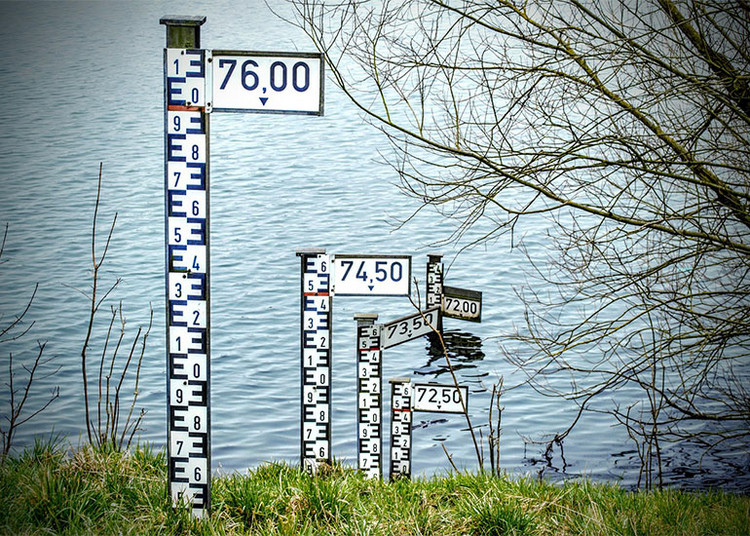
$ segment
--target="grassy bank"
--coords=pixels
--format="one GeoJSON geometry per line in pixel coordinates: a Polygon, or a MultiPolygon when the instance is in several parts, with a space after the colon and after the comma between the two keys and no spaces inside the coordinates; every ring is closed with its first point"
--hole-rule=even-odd
{"type": "Polygon", "coordinates": [[[277,464],[265,465],[245,475],[227,475],[213,479],[213,512],[210,520],[197,522],[181,511],[174,512],[166,496],[165,459],[163,453],[138,450],[128,455],[98,453],[86,448],[70,454],[44,445],[0,465],[0,532],[7,534],[394,534],[558,535],[563,534],[642,534],[657,535],[750,534],[750,497],[721,493],[686,493],[674,491],[631,493],[609,486],[587,483],[561,485],[464,474],[393,484],[369,481],[348,470],[337,469],[325,477],[311,478],[293,467],[277,464]]]}

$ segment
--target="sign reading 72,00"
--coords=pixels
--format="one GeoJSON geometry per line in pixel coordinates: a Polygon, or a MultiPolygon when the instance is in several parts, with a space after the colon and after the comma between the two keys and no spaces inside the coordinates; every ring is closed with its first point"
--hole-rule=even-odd
{"type": "Polygon", "coordinates": [[[323,63],[321,53],[285,53],[214,50],[209,58],[211,67],[212,85],[211,107],[215,111],[225,111],[267,113],[289,113],[313,115],[323,115],[323,63]]]}
{"type": "Polygon", "coordinates": [[[410,292],[411,268],[411,257],[400,255],[381,256],[373,255],[335,255],[333,270],[333,292],[337,295],[360,296],[408,296],[410,292]]]}

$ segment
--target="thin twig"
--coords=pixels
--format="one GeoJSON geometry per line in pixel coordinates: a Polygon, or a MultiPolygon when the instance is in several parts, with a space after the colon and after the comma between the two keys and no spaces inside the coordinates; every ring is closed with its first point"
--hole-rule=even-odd
{"type": "MultiPolygon", "coordinates": [[[[146,346],[147,340],[151,330],[153,322],[153,309],[150,307],[149,323],[145,333],[143,335],[141,349],[136,369],[136,375],[135,379],[134,392],[129,410],[119,443],[121,449],[127,429],[128,423],[130,423],[132,414],[139,394],[139,385],[141,368],[146,346]]],[[[146,412],[142,409],[139,417],[133,427],[125,448],[129,448],[133,437],[135,433],[138,429],[141,421],[145,413],[146,412]]]]}
{"type": "MultiPolygon", "coordinates": [[[[52,360],[43,358],[46,343],[38,342],[38,350],[33,363],[30,367],[21,362],[21,368],[28,374],[25,386],[19,400],[17,399],[18,391],[16,385],[13,353],[9,352],[7,385],[9,392],[9,416],[4,417],[8,424],[7,429],[0,428],[0,436],[2,440],[2,448],[0,452],[0,464],[6,459],[11,448],[15,431],[45,410],[55,400],[59,397],[59,386],[54,389],[49,399],[39,408],[28,415],[22,416],[35,379],[39,379],[38,373],[41,368],[52,360]]],[[[31,307],[39,288],[39,283],[36,283],[35,287],[22,312],[18,315],[7,325],[0,329],[0,343],[19,340],[27,334],[34,325],[33,321],[16,333],[12,333],[23,321],[31,307]]],[[[7,240],[9,225],[6,223],[2,239],[0,243],[0,265],[7,261],[2,260],[7,240]]],[[[60,367],[41,377],[44,378],[56,374],[60,367]]]]}
{"type": "Polygon", "coordinates": [[[439,341],[451,376],[458,393],[460,402],[464,416],[467,422],[468,428],[471,436],[480,470],[484,472],[483,460],[468,410],[456,375],[450,359],[448,353],[442,334],[439,330],[428,321],[421,309],[419,304],[420,300],[418,283],[415,278],[415,286],[417,294],[417,301],[416,303],[410,295],[408,299],[420,314],[424,323],[429,326],[436,335],[439,341]]]}
{"type": "Polygon", "coordinates": [[[453,463],[452,455],[449,454],[446,448],[444,443],[441,443],[441,446],[449,462],[455,471],[458,473],[459,471],[454,462],[453,463]]]}
{"type": "Polygon", "coordinates": [[[31,328],[34,325],[33,321],[24,329],[19,333],[13,335],[6,339],[2,338],[7,334],[19,324],[20,324],[30,309],[39,287],[39,283],[37,282],[30,298],[28,299],[24,309],[14,320],[0,331],[0,342],[7,342],[17,340],[24,336],[31,328]]]}
{"type": "MultiPolygon", "coordinates": [[[[113,327],[116,316],[115,312],[113,309],[112,314],[106,334],[103,349],[101,353],[99,372],[99,379],[101,380],[103,373],[105,359],[107,350],[111,336],[111,332],[113,327]]],[[[98,385],[97,418],[97,429],[101,431],[102,423],[101,409],[102,399],[102,382],[99,380],[98,385]]],[[[108,388],[106,394],[106,399],[109,398],[108,388]]]]}

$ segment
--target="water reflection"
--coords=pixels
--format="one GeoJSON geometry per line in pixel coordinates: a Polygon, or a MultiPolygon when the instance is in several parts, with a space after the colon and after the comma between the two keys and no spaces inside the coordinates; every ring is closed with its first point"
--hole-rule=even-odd
{"type": "Polygon", "coordinates": [[[568,471],[569,465],[565,457],[564,446],[564,440],[555,438],[548,442],[543,452],[540,457],[533,456],[529,456],[526,449],[531,445],[539,446],[540,442],[531,440],[527,438],[524,441],[524,462],[526,466],[537,468],[537,477],[542,478],[554,479],[555,474],[565,478],[579,476],[568,471]],[[555,447],[559,448],[559,453],[556,453],[555,447]]]}
{"type": "MultiPolygon", "coordinates": [[[[750,464],[750,455],[747,451],[747,446],[738,444],[717,448],[705,454],[705,445],[700,445],[694,440],[685,440],[677,444],[665,444],[661,452],[662,474],[664,485],[689,490],[703,490],[713,488],[720,488],[726,491],[745,493],[750,489],[750,476],[747,469],[750,464]]],[[[645,478],[641,468],[641,464],[637,449],[628,449],[612,455],[614,466],[623,472],[639,475],[638,480],[629,488],[636,489],[645,478]]],[[[654,482],[658,482],[657,468],[654,468],[654,482]]]]}
{"type": "MultiPolygon", "coordinates": [[[[478,372],[474,375],[466,372],[472,369],[478,369],[478,362],[484,360],[485,354],[482,349],[482,342],[481,338],[469,332],[454,329],[443,331],[443,339],[447,353],[454,371],[464,378],[477,378],[487,376],[488,372],[478,372]]],[[[428,361],[424,366],[414,371],[415,374],[438,378],[442,375],[450,372],[443,353],[443,349],[438,336],[428,336],[426,347],[428,361]]]]}

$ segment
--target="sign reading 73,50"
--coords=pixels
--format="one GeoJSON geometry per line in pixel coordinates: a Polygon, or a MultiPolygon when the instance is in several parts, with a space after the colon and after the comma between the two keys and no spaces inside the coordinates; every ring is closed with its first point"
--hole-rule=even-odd
{"type": "Polygon", "coordinates": [[[379,256],[373,255],[335,255],[333,270],[333,292],[337,295],[360,296],[408,296],[410,292],[411,268],[411,257],[402,255],[379,256]]]}
{"type": "Polygon", "coordinates": [[[316,115],[323,115],[323,82],[324,78],[322,55],[317,53],[287,53],[214,50],[209,57],[211,77],[211,106],[214,111],[254,112],[259,113],[290,113],[316,115]]]}

